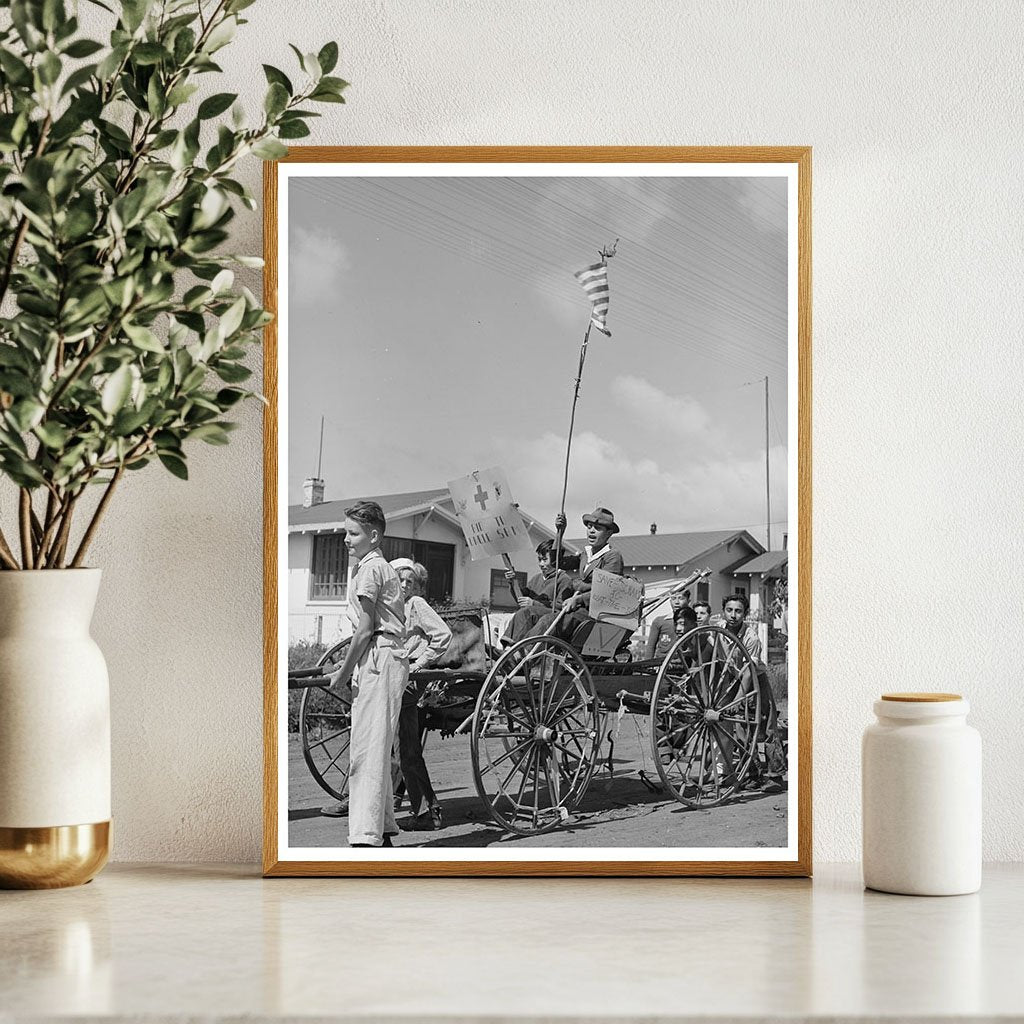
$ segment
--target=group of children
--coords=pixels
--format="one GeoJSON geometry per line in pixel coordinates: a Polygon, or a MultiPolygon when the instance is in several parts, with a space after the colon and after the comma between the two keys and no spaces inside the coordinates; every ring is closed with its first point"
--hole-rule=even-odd
{"type": "MultiPolygon", "coordinates": [[[[415,683],[410,685],[410,673],[430,666],[446,652],[453,634],[421,595],[427,578],[425,568],[405,557],[386,562],[381,549],[387,524],[381,505],[366,500],[345,510],[345,546],[357,566],[348,595],[347,614],[354,631],[342,662],[330,678],[333,692],[351,685],[352,701],[348,802],[330,811],[349,816],[349,847],[390,847],[401,830],[395,817],[395,747],[413,813],[405,828],[441,828],[442,816],[423,757],[419,718],[420,693],[415,683]]],[[[575,565],[579,577],[569,575],[567,566],[555,567],[556,553],[550,540],[537,549],[541,572],[531,580],[508,634],[515,639],[545,632],[557,617],[556,607],[565,611],[556,628],[557,635],[568,636],[584,621],[595,568],[623,574],[622,557],[608,546],[608,540],[619,529],[610,510],[599,507],[583,519],[589,542],[575,565]]],[[[556,522],[560,537],[566,525],[564,514],[556,522]]]]}
{"type": "MultiPolygon", "coordinates": [[[[574,636],[579,627],[592,621],[586,611],[594,571],[597,567],[621,576],[624,572],[622,555],[609,546],[609,539],[620,530],[611,511],[600,507],[584,518],[588,542],[581,556],[559,553],[550,539],[536,547],[540,572],[530,579],[518,601],[520,608],[512,617],[501,640],[508,646],[523,638],[549,632],[566,640],[574,636]]],[[[751,779],[770,793],[784,789],[785,759],[777,724],[777,711],[763,660],[762,644],[755,623],[748,623],[749,603],[746,595],[738,592],[724,597],[721,615],[713,620],[710,603],[702,599],[691,605],[690,593],[684,590],[670,595],[671,613],[653,621],[645,644],[644,659],[662,661],[679,638],[701,625],[718,625],[738,639],[757,666],[756,678],[750,682],[761,690],[764,762],[749,774],[751,779]]],[[[564,515],[555,520],[559,538],[566,527],[564,515]]],[[[516,577],[512,570],[505,574],[511,585],[516,577]]]]}
{"type": "Polygon", "coordinates": [[[453,634],[422,596],[428,576],[425,567],[405,557],[386,562],[380,549],[387,525],[383,511],[377,502],[361,502],[345,510],[345,545],[357,565],[348,596],[347,614],[354,630],[342,663],[330,678],[332,691],[350,684],[353,696],[349,766],[348,830],[349,847],[391,847],[400,829],[395,817],[395,746],[413,814],[404,826],[406,830],[441,828],[442,812],[433,790],[423,756],[419,719],[419,689],[410,682],[410,673],[431,666],[447,651],[453,634]]]}
{"type": "MultiPolygon", "coordinates": [[[[395,817],[395,745],[413,813],[404,826],[411,829],[440,829],[443,817],[423,757],[419,717],[420,693],[409,674],[434,664],[447,650],[453,634],[422,596],[427,577],[426,568],[405,557],[386,562],[381,549],[387,523],[382,509],[376,502],[361,502],[345,510],[345,544],[357,567],[349,592],[347,610],[354,632],[341,665],[330,677],[333,691],[350,684],[352,691],[349,792],[347,810],[350,847],[392,847],[392,837],[401,832],[395,817]]],[[[588,543],[578,557],[560,552],[549,539],[536,547],[540,571],[528,582],[503,639],[506,644],[549,632],[570,639],[580,626],[592,621],[587,612],[595,569],[624,575],[623,556],[609,546],[609,539],[620,530],[611,511],[600,506],[583,518],[588,543]]],[[[647,642],[647,659],[663,656],[678,636],[710,619],[710,606],[701,600],[691,607],[687,593],[672,596],[673,615],[655,621],[647,642]]],[[[723,627],[739,637],[755,661],[760,661],[761,647],[756,631],[745,624],[748,607],[745,595],[734,594],[723,603],[723,627]]],[[[555,521],[559,538],[567,522],[562,514],[555,521]]]]}
{"type": "MultiPolygon", "coordinates": [[[[608,508],[599,507],[582,519],[587,532],[587,543],[580,555],[557,551],[552,540],[544,540],[536,549],[540,572],[528,580],[518,600],[519,608],[507,625],[502,641],[507,646],[526,637],[545,633],[554,625],[553,634],[568,640],[581,625],[592,621],[587,612],[594,571],[599,568],[617,575],[625,574],[622,555],[609,545],[611,537],[620,531],[613,514],[608,508]]],[[[711,608],[707,601],[699,600],[691,606],[689,591],[681,591],[670,596],[671,613],[653,621],[647,638],[644,655],[647,660],[662,658],[679,636],[700,625],[712,623],[711,608]]],[[[745,623],[750,606],[744,594],[728,595],[723,604],[723,611],[718,623],[738,635],[755,661],[760,660],[761,646],[755,627],[745,623]]],[[[563,514],[555,519],[559,538],[567,524],[563,514]]],[[[511,586],[516,580],[516,573],[510,569],[505,575],[511,586]]]]}
{"type": "Polygon", "coordinates": [[[710,603],[702,598],[691,605],[689,590],[670,594],[671,614],[655,619],[651,624],[645,645],[644,657],[648,660],[664,658],[678,637],[701,625],[718,625],[737,635],[755,661],[761,660],[761,643],[755,624],[747,623],[746,619],[749,612],[749,601],[743,593],[729,594],[723,601],[722,614],[716,618],[712,616],[710,603]]]}

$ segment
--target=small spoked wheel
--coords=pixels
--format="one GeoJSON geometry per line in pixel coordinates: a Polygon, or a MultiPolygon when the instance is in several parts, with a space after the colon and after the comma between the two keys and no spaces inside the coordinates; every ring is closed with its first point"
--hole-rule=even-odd
{"type": "Polygon", "coordinates": [[[493,821],[507,831],[521,835],[535,835],[550,831],[564,823],[585,793],[596,764],[600,740],[600,706],[591,676],[580,655],[571,646],[554,637],[529,637],[513,645],[498,659],[480,688],[472,725],[471,748],[475,786],[493,821]]]}
{"type": "MultiPolygon", "coordinates": [[[[325,685],[304,689],[300,706],[300,733],[304,760],[318,785],[337,800],[346,800],[349,777],[349,752],[351,736],[351,691],[346,688],[346,696],[334,694],[325,685]]],[[[349,643],[347,639],[328,650],[316,664],[328,673],[341,663],[349,643]]]]}
{"type": "Polygon", "coordinates": [[[738,637],[719,627],[706,625],[695,628],[679,638],[669,651],[659,671],[652,696],[650,716],[653,751],[661,779],[678,801],[689,807],[709,807],[719,804],[740,790],[757,756],[761,701],[755,663],[738,637]]]}

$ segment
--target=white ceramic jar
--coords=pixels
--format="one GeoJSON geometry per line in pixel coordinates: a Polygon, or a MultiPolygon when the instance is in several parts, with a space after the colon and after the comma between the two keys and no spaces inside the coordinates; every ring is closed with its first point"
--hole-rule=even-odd
{"type": "Polygon", "coordinates": [[[955,895],[976,892],[981,885],[981,740],[977,731],[965,723],[970,705],[957,694],[898,693],[884,695],[873,707],[878,720],[865,730],[862,747],[863,855],[864,883],[868,888],[912,895],[955,895]]]}

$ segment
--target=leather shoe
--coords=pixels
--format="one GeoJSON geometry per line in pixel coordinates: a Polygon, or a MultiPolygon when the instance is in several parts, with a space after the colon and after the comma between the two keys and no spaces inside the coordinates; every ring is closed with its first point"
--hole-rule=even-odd
{"type": "Polygon", "coordinates": [[[442,812],[440,806],[435,806],[419,814],[404,819],[399,823],[404,831],[427,831],[438,830],[442,828],[442,812]]]}

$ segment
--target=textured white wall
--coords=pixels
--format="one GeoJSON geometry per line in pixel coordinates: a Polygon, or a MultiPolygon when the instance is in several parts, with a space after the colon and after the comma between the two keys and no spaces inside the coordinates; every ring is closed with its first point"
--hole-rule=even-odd
{"type": "MultiPolygon", "coordinates": [[[[882,689],[956,689],[970,697],[986,751],[986,857],[1024,859],[1024,653],[1021,515],[1022,245],[1022,24],[1019,2],[795,3],[567,0],[558,3],[385,0],[260,0],[225,60],[224,88],[259,101],[263,61],[289,66],[288,40],[308,50],[333,37],[342,47],[340,74],[352,81],[349,106],[331,108],[307,141],[322,144],[808,144],[814,146],[814,616],[815,850],[818,860],[859,858],[859,739],[874,697],[882,689]]],[[[261,435],[255,405],[231,448],[197,451],[189,485],[152,469],[129,480],[93,560],[107,569],[94,632],[109,660],[113,685],[115,857],[119,859],[258,860],[261,829],[261,435]]],[[[259,252],[260,218],[239,222],[237,250],[259,252]]]]}

